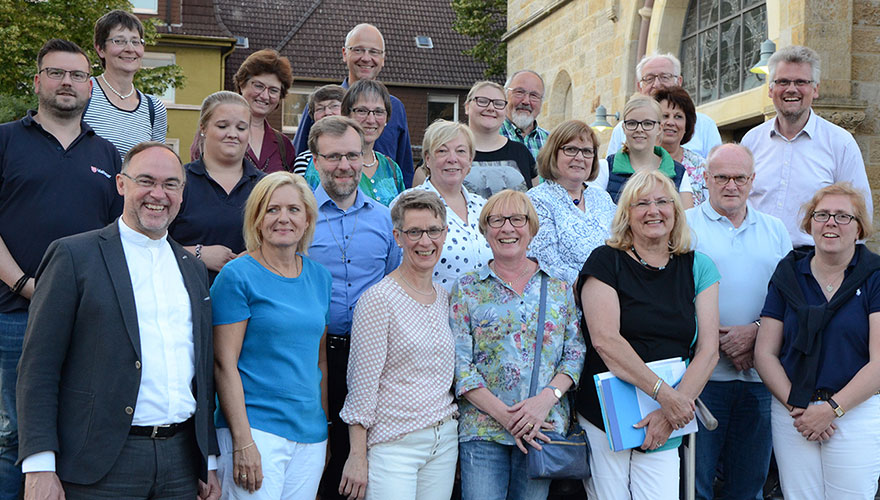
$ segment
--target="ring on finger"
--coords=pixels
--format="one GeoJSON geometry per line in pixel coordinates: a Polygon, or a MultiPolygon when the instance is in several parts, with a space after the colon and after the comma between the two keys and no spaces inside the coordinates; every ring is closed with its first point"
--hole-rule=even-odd
{"type": "Polygon", "coordinates": [[[247,479],[247,474],[240,474],[240,478],[243,479],[247,479]]]}
{"type": "Polygon", "coordinates": [[[530,429],[534,427],[534,424],[531,423],[527,423],[526,426],[529,430],[530,429]]]}

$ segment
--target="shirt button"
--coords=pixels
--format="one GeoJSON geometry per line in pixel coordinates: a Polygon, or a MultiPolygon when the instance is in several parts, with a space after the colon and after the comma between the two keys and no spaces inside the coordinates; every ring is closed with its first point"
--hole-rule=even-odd
{"type": "Polygon", "coordinates": [[[347,286],[350,287],[353,285],[350,283],[348,283],[347,286]]]}
{"type": "Polygon", "coordinates": [[[140,361],[136,361],[135,363],[135,367],[136,369],[140,369],[141,367],[141,363],[140,361]]]}
{"type": "Polygon", "coordinates": [[[132,415],[134,411],[134,409],[130,406],[126,406],[124,410],[127,415],[132,415]]]}

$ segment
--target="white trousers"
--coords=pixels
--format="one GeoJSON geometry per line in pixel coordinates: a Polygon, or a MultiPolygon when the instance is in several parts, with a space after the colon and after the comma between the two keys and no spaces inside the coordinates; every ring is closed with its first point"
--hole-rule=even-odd
{"type": "Polygon", "coordinates": [[[218,477],[221,483],[222,499],[239,500],[315,500],[324,467],[327,448],[327,441],[316,443],[298,443],[270,433],[251,428],[251,433],[256,447],[260,454],[262,470],[264,476],[261,488],[252,494],[247,490],[236,485],[233,480],[233,453],[231,433],[228,428],[219,428],[217,434],[221,454],[218,458],[218,477]]]}
{"type": "Polygon", "coordinates": [[[612,452],[606,433],[578,414],[578,421],[587,434],[591,453],[590,458],[591,478],[583,482],[589,500],[677,500],[679,496],[679,457],[677,448],[658,452],[644,453],[631,450],[612,452]]]}
{"type": "MultiPolygon", "coordinates": [[[[874,395],[857,407],[847,410],[844,416],[833,421],[838,428],[828,441],[807,441],[793,425],[793,420],[784,405],[774,398],[771,408],[771,425],[773,444],[784,497],[802,500],[825,500],[874,499],[880,475],[880,396],[874,395]]],[[[826,401],[817,403],[828,405],[826,401]]]]}
{"type": "Polygon", "coordinates": [[[394,441],[377,444],[369,448],[367,455],[368,463],[368,482],[366,492],[366,500],[449,500],[452,492],[458,455],[458,428],[456,419],[450,419],[442,423],[409,433],[394,441]]]}

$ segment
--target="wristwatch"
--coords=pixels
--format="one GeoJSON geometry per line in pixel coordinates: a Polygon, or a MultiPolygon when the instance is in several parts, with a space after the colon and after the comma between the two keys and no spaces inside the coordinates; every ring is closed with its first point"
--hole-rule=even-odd
{"type": "Polygon", "coordinates": [[[556,387],[551,385],[548,385],[544,387],[546,388],[550,388],[552,390],[554,395],[557,399],[558,400],[562,398],[563,394],[561,390],[556,387]]]}
{"type": "Polygon", "coordinates": [[[845,413],[845,411],[831,398],[830,397],[827,401],[832,408],[837,418],[838,418],[842,417],[845,413]]]}

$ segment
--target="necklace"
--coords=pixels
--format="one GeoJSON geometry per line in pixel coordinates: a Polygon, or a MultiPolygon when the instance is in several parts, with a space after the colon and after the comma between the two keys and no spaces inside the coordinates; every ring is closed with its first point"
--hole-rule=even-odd
{"type": "Polygon", "coordinates": [[[397,276],[401,279],[401,281],[405,284],[411,289],[417,293],[423,296],[431,297],[436,292],[432,285],[431,292],[424,292],[418,289],[406,280],[402,272],[398,272],[397,276]]]}
{"type": "MultiPolygon", "coordinates": [[[[843,279],[842,278],[845,273],[845,269],[835,274],[833,278],[823,287],[828,293],[833,292],[835,288],[835,284],[839,278],[843,279]]],[[[820,279],[819,273],[817,271],[816,267],[811,262],[811,269],[814,276],[817,282],[825,281],[820,279]]]]}
{"type": "Polygon", "coordinates": [[[581,191],[578,197],[579,198],[576,198],[572,199],[572,201],[575,206],[579,206],[581,202],[583,199],[583,191],[581,191]]]}
{"type": "Polygon", "coordinates": [[[365,168],[370,168],[374,166],[378,163],[378,158],[374,151],[373,156],[373,161],[370,163],[364,163],[363,166],[365,168]]]}
{"type": "Polygon", "coordinates": [[[135,92],[135,88],[133,84],[132,85],[130,92],[125,95],[123,95],[118,91],[108,82],[103,73],[100,77],[107,87],[116,95],[121,99],[124,100],[129,97],[135,92]]]}
{"type": "MultiPolygon", "coordinates": [[[[352,237],[345,246],[341,245],[339,241],[336,237],[333,231],[329,220],[325,214],[323,214],[326,221],[328,225],[328,230],[333,238],[336,245],[339,249],[341,253],[341,261],[344,265],[347,259],[346,254],[347,250],[350,246],[353,239],[352,237]]],[[[352,228],[351,234],[354,235],[358,220],[359,212],[355,213],[355,220],[354,224],[352,228]]]]}
{"type": "MultiPolygon", "coordinates": [[[[658,267],[651,265],[644,260],[638,253],[634,246],[631,246],[631,250],[642,266],[650,270],[659,271],[663,270],[667,267],[666,265],[658,267]]],[[[673,256],[670,252],[669,259],[671,260],[673,256]]]]}
{"type": "MultiPolygon", "coordinates": [[[[266,258],[263,252],[262,253],[262,246],[259,250],[262,259],[269,268],[277,274],[281,276],[281,277],[290,278],[273,266],[266,258]]],[[[298,264],[296,258],[294,261],[294,272],[297,276],[299,274],[298,269],[298,264]]]]}
{"type": "Polygon", "coordinates": [[[494,265],[494,261],[490,265],[492,269],[501,281],[505,284],[511,289],[515,288],[513,284],[517,282],[525,276],[529,271],[531,266],[528,265],[524,266],[523,272],[511,281],[507,281],[503,279],[497,269],[494,265]]]}

